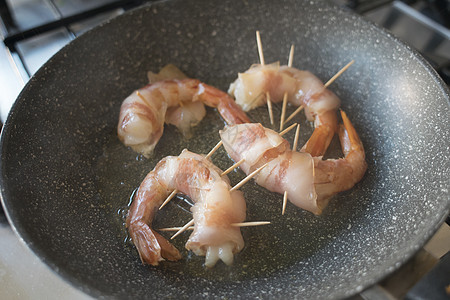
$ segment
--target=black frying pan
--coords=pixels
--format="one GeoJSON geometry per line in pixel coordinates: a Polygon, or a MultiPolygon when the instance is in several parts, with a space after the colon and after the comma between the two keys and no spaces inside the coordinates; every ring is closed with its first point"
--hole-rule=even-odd
{"type": "MultiPolygon", "coordinates": [[[[447,216],[449,208],[449,92],[427,63],[415,52],[385,32],[357,17],[320,2],[304,1],[190,1],[163,1],[125,14],[85,34],[68,45],[43,66],[29,82],[14,105],[2,132],[1,147],[1,176],[3,205],[12,226],[34,252],[55,271],[77,287],[94,296],[125,298],[186,297],[338,298],[349,296],[375,283],[398,267],[422,247],[447,216]],[[132,192],[157,161],[167,155],[178,155],[183,148],[205,153],[219,140],[217,131],[224,126],[216,111],[210,109],[206,118],[194,131],[194,138],[186,140],[169,125],[152,159],[136,158],[136,154],[119,143],[115,131],[121,101],[135,89],[145,84],[147,70],[156,71],[167,63],[173,63],[189,75],[225,90],[236,75],[258,61],[254,30],[261,30],[266,61],[286,60],[291,43],[296,45],[294,66],[312,71],[325,82],[352,58],[357,62],[330,87],[342,98],[342,106],[356,127],[365,146],[369,168],[363,180],[350,191],[338,195],[323,214],[318,217],[289,205],[285,216],[280,216],[281,196],[270,193],[250,183],[243,188],[248,204],[248,220],[272,220],[271,226],[242,229],[246,245],[231,268],[219,264],[212,270],[204,269],[200,258],[183,251],[184,260],[176,263],[165,263],[156,268],[142,265],[133,246],[127,242],[122,220],[132,192]]],[[[182,201],[177,199],[158,214],[154,227],[182,225],[189,219],[189,214],[180,208],[182,201]]],[[[212,159],[223,169],[231,164],[222,149],[212,159]]],[[[252,112],[251,118],[268,124],[265,108],[252,112]]],[[[303,116],[297,120],[303,124],[302,142],[312,131],[303,116]]],[[[180,250],[187,238],[187,234],[174,241],[180,250]]],[[[244,175],[239,170],[230,176],[234,183],[244,175]]]]}

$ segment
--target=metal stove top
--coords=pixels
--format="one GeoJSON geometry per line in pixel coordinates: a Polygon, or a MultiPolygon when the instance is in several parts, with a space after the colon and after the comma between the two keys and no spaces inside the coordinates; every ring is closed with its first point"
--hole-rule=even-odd
{"type": "Polygon", "coordinates": [[[134,7],[141,5],[150,0],[72,0],[68,1],[62,0],[0,0],[0,35],[3,41],[0,45],[0,95],[0,114],[1,122],[5,121],[10,108],[23,86],[29,79],[49,58],[70,41],[91,28],[134,7]]]}
{"type": "MultiPolygon", "coordinates": [[[[70,41],[91,28],[134,7],[153,0],[0,0],[0,69],[0,119],[4,123],[11,106],[23,87],[30,78],[49,58],[70,41]]],[[[420,52],[431,63],[448,85],[450,80],[450,0],[435,0],[419,1],[409,0],[399,1],[377,0],[328,0],[334,4],[357,13],[385,28],[420,52]]],[[[30,252],[15,236],[7,224],[6,219],[0,207],[0,292],[0,297],[43,298],[89,299],[90,297],[74,289],[55,275],[30,252]],[[16,268],[26,262],[27,268],[16,268]]],[[[410,288],[435,265],[443,265],[441,257],[446,253],[447,268],[443,270],[449,272],[450,228],[444,224],[442,228],[428,244],[408,263],[397,272],[376,286],[351,299],[387,299],[414,298],[419,294],[410,288]]]]}

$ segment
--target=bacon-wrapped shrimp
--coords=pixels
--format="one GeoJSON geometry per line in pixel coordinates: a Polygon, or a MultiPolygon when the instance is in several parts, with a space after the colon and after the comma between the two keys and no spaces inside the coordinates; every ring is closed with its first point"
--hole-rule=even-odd
{"type": "Polygon", "coordinates": [[[340,126],[339,134],[344,158],[323,160],[322,157],[314,157],[305,152],[291,151],[288,142],[277,133],[256,123],[227,126],[220,133],[225,149],[234,161],[246,160],[240,167],[247,174],[265,163],[269,164],[254,178],[258,184],[273,192],[283,193],[287,191],[288,199],[297,206],[320,215],[332,196],[338,193],[352,188],[357,182],[361,180],[367,168],[363,146],[354,128],[343,111],[341,113],[344,124],[340,126]]]}
{"type": "Polygon", "coordinates": [[[205,266],[212,267],[220,259],[227,264],[233,263],[233,255],[243,249],[244,242],[239,228],[230,225],[244,221],[246,213],[246,205],[242,192],[234,190],[230,192],[230,184],[226,175],[221,176],[222,171],[203,156],[185,150],[178,156],[169,156],[161,160],[142,182],[130,207],[126,223],[130,235],[139,253],[142,263],[156,265],[163,260],[179,260],[181,256],[177,249],[151,228],[151,223],[159,207],[172,191],[176,190],[189,196],[196,203],[191,209],[193,213],[194,223],[194,230],[186,244],[186,248],[193,251],[196,255],[205,256],[205,266]]]}
{"type": "Polygon", "coordinates": [[[287,93],[287,101],[296,106],[303,105],[307,119],[314,122],[315,129],[311,137],[303,148],[304,151],[310,153],[314,156],[320,156],[324,154],[338,128],[338,124],[336,111],[340,104],[339,98],[331,91],[326,88],[320,79],[308,71],[303,71],[292,67],[282,66],[281,67],[278,62],[266,65],[255,64],[243,73],[239,73],[237,78],[230,86],[228,91],[230,95],[234,96],[237,104],[241,106],[244,111],[248,111],[258,106],[265,104],[265,95],[269,94],[272,102],[278,102],[282,101],[284,94],[287,93]]]}
{"type": "Polygon", "coordinates": [[[187,134],[191,126],[198,124],[206,114],[204,104],[216,108],[228,124],[237,124],[250,121],[247,116],[228,94],[214,87],[201,82],[195,79],[185,78],[179,75],[172,79],[168,79],[170,75],[164,76],[149,76],[151,83],[142,88],[135,91],[123,101],[121,106],[117,131],[119,138],[125,145],[146,156],[150,155],[162,135],[165,122],[175,125],[182,133],[187,134]],[[159,81],[154,80],[165,78],[159,81]]]}

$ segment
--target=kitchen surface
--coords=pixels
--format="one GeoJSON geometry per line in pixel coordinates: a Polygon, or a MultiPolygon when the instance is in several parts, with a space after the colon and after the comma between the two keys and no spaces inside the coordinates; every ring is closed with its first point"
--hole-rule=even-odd
{"type": "MultiPolygon", "coordinates": [[[[51,56],[68,43],[91,28],[130,9],[151,1],[83,0],[0,0],[0,35],[3,41],[0,45],[0,116],[2,123],[6,120],[9,110],[23,87],[33,75],[51,56]]],[[[448,85],[450,80],[450,1],[356,1],[332,0],[333,4],[355,12],[385,28],[420,52],[431,64],[448,85]]],[[[59,277],[34,255],[15,234],[1,210],[0,215],[0,299],[90,299],[90,297],[72,286],[59,277]]],[[[426,274],[435,267],[442,267],[441,260],[450,250],[450,227],[445,223],[418,254],[396,272],[375,286],[351,299],[400,299],[420,294],[417,287],[417,283],[426,279],[426,274]]],[[[448,266],[444,271],[449,272],[448,266]]]]}

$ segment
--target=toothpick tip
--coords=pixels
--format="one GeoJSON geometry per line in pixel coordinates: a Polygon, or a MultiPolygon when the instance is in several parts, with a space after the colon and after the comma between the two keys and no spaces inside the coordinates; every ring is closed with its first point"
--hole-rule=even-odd
{"type": "Polygon", "coordinates": [[[289,121],[299,113],[304,107],[304,105],[300,105],[288,118],[283,122],[286,123],[289,121]]]}
{"type": "Polygon", "coordinates": [[[257,169],[240,181],[240,182],[230,189],[230,192],[238,189],[244,185],[246,183],[252,178],[257,175],[260,171],[268,165],[268,163],[265,163],[265,164],[257,169]]]}
{"type": "Polygon", "coordinates": [[[334,75],[328,82],[324,84],[324,87],[327,88],[332,83],[344,72],[356,61],[352,60],[345,66],[334,75]]]}
{"type": "Polygon", "coordinates": [[[261,39],[259,30],[257,30],[256,33],[257,46],[260,60],[261,65],[265,65],[264,56],[263,52],[261,39]]]}
{"type": "Polygon", "coordinates": [[[245,160],[244,158],[242,159],[223,172],[222,172],[221,176],[223,176],[229,173],[241,165],[245,160]]]}
{"type": "Polygon", "coordinates": [[[279,135],[282,136],[294,128],[297,124],[298,123],[295,123],[291,125],[285,129],[281,132],[280,131],[279,135]]]}
{"type": "Polygon", "coordinates": [[[176,189],[172,191],[172,192],[161,205],[159,208],[160,211],[178,192],[176,189]]]}
{"type": "Polygon", "coordinates": [[[270,121],[271,125],[275,124],[274,123],[273,110],[272,105],[272,101],[271,101],[269,92],[266,92],[266,97],[268,109],[270,121]]]}
{"type": "Polygon", "coordinates": [[[284,192],[282,207],[282,215],[286,214],[285,213],[287,201],[287,191],[284,192]]]}
{"type": "Polygon", "coordinates": [[[223,142],[221,139],[210,151],[205,157],[205,159],[209,159],[223,144],[223,142]]]}
{"type": "Polygon", "coordinates": [[[193,219],[187,223],[178,231],[173,235],[172,236],[170,239],[172,240],[173,239],[180,234],[185,231],[192,225],[194,224],[194,220],[193,219]]]}

